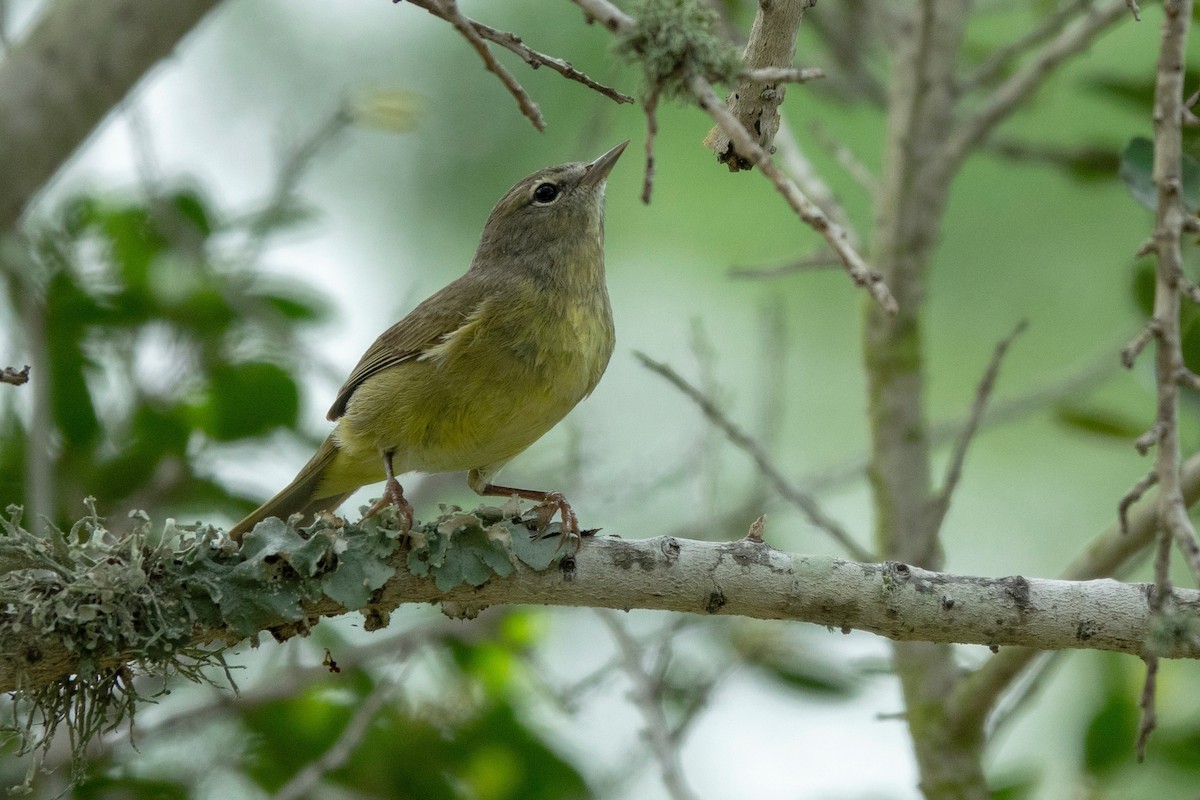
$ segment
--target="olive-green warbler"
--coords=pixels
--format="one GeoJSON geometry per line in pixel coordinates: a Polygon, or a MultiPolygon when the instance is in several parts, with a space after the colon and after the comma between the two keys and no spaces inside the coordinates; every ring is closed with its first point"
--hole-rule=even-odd
{"type": "Polygon", "coordinates": [[[406,528],[412,524],[412,508],[395,476],[412,471],[437,472],[468,470],[468,486],[482,496],[516,496],[537,501],[543,525],[558,514],[566,532],[579,533],[573,510],[560,493],[506,487],[490,483],[501,467],[543,435],[594,389],[606,368],[614,346],[614,329],[604,273],[604,196],[607,177],[629,141],[624,142],[590,163],[572,163],[540,170],[512,186],[491,212],[468,272],[420,304],[375,340],[342,386],[327,416],[337,427],[289,485],[229,530],[236,540],[264,518],[332,511],[359,487],[386,479],[383,496],[367,514],[394,503],[406,528]]]}

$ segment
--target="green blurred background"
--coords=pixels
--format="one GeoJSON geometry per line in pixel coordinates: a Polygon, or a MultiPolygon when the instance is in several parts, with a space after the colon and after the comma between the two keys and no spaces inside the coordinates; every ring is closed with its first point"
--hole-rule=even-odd
{"type": "MultiPolygon", "coordinates": [[[[132,507],[155,517],[227,524],[289,480],[327,430],[323,412],[344,375],[376,334],[466,268],[491,205],[515,180],[544,165],[592,158],[626,137],[635,140],[608,184],[607,256],[619,345],[601,387],[563,423],[505,470],[512,482],[564,489],[586,525],[626,537],[740,538],[758,513],[768,512],[767,540],[780,550],[839,553],[835,545],[777,497],[682,395],[636,362],[634,350],[666,362],[707,391],[733,420],[758,436],[786,475],[818,491],[825,508],[867,545],[872,522],[862,462],[866,441],[859,331],[863,297],[838,269],[759,279],[732,278],[730,268],[784,265],[821,246],[757,172],[728,174],[700,144],[710,122],[697,108],[662,107],[653,203],[639,202],[644,117],[557,76],[501,55],[544,111],[549,129],[538,135],[469,47],[447,25],[408,5],[348,0],[332,5],[226,0],[109,120],[38,202],[29,243],[5,242],[7,293],[0,363],[22,365],[41,347],[51,362],[50,419],[36,420],[34,387],[1,390],[0,501],[31,507],[27,435],[48,442],[50,490],[40,508],[60,523],[78,516],[89,493],[115,523],[132,507]],[[292,172],[287,159],[348,103],[359,114],[292,172]],[[287,177],[297,182],[282,204],[271,199],[287,177]]],[[[1027,409],[978,435],[943,534],[951,572],[1051,577],[1113,518],[1117,500],[1151,466],[1130,445],[1154,417],[1151,359],[1122,372],[1116,353],[1143,321],[1146,269],[1133,258],[1153,222],[1117,177],[1117,157],[1133,137],[1148,136],[1160,10],[1119,26],[1050,82],[963,171],[955,186],[931,276],[927,320],[929,410],[935,424],[963,417],[995,344],[1023,318],[1030,322],[1005,363],[993,402],[1027,409]]],[[[483,798],[666,797],[604,623],[589,611],[493,610],[475,623],[442,623],[436,610],[412,607],[394,615],[389,631],[364,635],[357,620],[324,621],[312,639],[233,654],[245,701],[231,705],[229,692],[182,686],[142,713],[138,752],[115,738],[97,757],[76,797],[266,797],[329,747],[356,709],[384,685],[387,702],[348,763],[329,773],[313,797],[483,798]],[[334,675],[319,666],[327,648],[348,667],[334,675]]],[[[794,625],[688,620],[635,612],[625,622],[647,651],[670,653],[664,706],[670,719],[692,719],[679,757],[700,798],[916,798],[918,794],[896,691],[883,640],[794,625]]],[[[1200,781],[1195,664],[1165,664],[1158,694],[1163,719],[1145,766],[1132,765],[1141,664],[1103,653],[1067,655],[1000,737],[990,767],[1003,797],[1195,797],[1200,781]]],[[[832,140],[877,172],[885,129],[882,109],[831,84],[790,87],[784,111],[800,145],[863,232],[871,229],[870,195],[836,162],[832,140]]],[[[462,2],[463,10],[634,95],[641,79],[611,54],[611,37],[567,2],[462,2]]],[[[979,59],[1040,21],[1053,3],[980,4],[966,52],[979,59]]],[[[444,502],[474,504],[461,475],[406,480],[420,518],[444,502]]],[[[806,25],[796,62],[828,67],[824,40],[806,25]]],[[[1195,397],[1185,398],[1184,451],[1198,446],[1195,397]]],[[[39,4],[9,2],[10,29],[18,35],[39,4]]],[[[23,761],[0,761],[0,774],[17,783],[23,761]]],[[[876,76],[886,78],[886,52],[866,54],[876,76]]],[[[62,788],[62,771],[38,783],[45,797],[62,788]]],[[[986,649],[962,648],[964,663],[986,659],[986,649]]],[[[752,10],[731,2],[734,18],[747,25],[752,10]]]]}

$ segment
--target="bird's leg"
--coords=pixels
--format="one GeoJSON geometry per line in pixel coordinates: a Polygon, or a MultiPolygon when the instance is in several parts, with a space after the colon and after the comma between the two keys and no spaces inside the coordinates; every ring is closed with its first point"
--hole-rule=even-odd
{"type": "Polygon", "coordinates": [[[516,496],[537,502],[533,509],[539,519],[539,535],[542,535],[555,515],[559,515],[562,525],[562,533],[566,536],[578,539],[580,530],[577,517],[571,506],[562,493],[555,491],[542,491],[507,487],[488,483],[476,491],[482,496],[516,496]]]}
{"type": "Polygon", "coordinates": [[[412,506],[405,498],[402,487],[395,477],[393,465],[394,451],[384,451],[382,454],[385,468],[386,482],[382,496],[366,512],[364,519],[373,516],[389,504],[394,505],[398,512],[401,532],[405,534],[410,532],[414,519],[414,511],[412,506]]]}

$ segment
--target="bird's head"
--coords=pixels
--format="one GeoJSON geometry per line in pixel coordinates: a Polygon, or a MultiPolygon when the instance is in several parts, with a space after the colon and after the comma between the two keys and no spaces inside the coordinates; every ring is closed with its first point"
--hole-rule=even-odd
{"type": "Polygon", "coordinates": [[[607,177],[628,144],[628,139],[591,162],[576,162],[542,169],[525,178],[512,187],[495,206],[485,225],[473,269],[510,265],[515,260],[545,269],[571,259],[580,250],[597,250],[602,246],[605,186],[607,177]]]}

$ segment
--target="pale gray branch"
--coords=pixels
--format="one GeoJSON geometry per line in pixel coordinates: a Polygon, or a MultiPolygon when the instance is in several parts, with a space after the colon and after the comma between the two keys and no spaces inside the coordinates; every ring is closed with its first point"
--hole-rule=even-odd
{"type": "Polygon", "coordinates": [[[179,41],[217,4],[217,0],[173,0],[167,3],[148,3],[143,0],[54,0],[28,35],[11,46],[0,66],[0,176],[0,229],[12,228],[33,198],[112,109],[156,62],[168,55],[179,41]]]}
{"type": "MultiPolygon", "coordinates": [[[[785,96],[787,78],[784,73],[794,74],[800,72],[791,66],[795,53],[797,35],[806,10],[815,4],[815,0],[778,0],[768,3],[758,2],[755,16],[743,55],[744,69],[725,101],[728,110],[742,128],[754,132],[755,145],[769,152],[773,152],[773,142],[780,123],[779,107],[785,96]]],[[[723,124],[719,124],[709,132],[704,142],[731,171],[752,168],[759,159],[744,151],[723,124]]]]}

